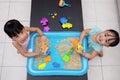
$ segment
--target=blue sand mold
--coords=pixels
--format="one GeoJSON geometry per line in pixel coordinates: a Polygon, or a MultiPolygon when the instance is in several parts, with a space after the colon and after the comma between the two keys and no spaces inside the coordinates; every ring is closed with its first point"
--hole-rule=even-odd
{"type": "Polygon", "coordinates": [[[68,19],[64,17],[60,18],[60,23],[63,24],[67,23],[68,21],[68,19]]]}

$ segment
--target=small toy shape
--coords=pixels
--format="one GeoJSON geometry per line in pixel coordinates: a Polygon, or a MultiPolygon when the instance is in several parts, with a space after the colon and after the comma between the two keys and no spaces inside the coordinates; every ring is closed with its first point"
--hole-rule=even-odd
{"type": "Polygon", "coordinates": [[[49,26],[45,26],[44,29],[45,32],[47,32],[51,29],[50,28],[49,26]]]}
{"type": "Polygon", "coordinates": [[[74,49],[73,47],[72,47],[69,52],[65,54],[62,56],[62,60],[65,62],[69,62],[70,60],[70,55],[73,53],[74,49]]]}
{"type": "Polygon", "coordinates": [[[49,15],[53,16],[55,14],[52,13],[49,15]]]}
{"type": "Polygon", "coordinates": [[[60,23],[63,24],[67,23],[68,21],[68,19],[64,17],[60,18],[60,23]]]}
{"type": "Polygon", "coordinates": [[[48,46],[44,44],[43,44],[42,48],[44,53],[46,53],[47,52],[48,46]]]}
{"type": "Polygon", "coordinates": [[[46,55],[46,53],[48,49],[48,45],[45,43],[43,41],[40,49],[40,53],[43,53],[41,54],[46,55]]]}
{"type": "Polygon", "coordinates": [[[80,53],[83,49],[84,49],[82,45],[78,44],[77,47],[76,52],[80,53]]]}
{"type": "Polygon", "coordinates": [[[45,18],[42,18],[40,22],[43,26],[47,25],[48,21],[48,19],[44,17],[45,18]]]}
{"type": "Polygon", "coordinates": [[[60,64],[56,62],[53,62],[52,64],[54,68],[59,68],[60,66],[60,64]]]}
{"type": "Polygon", "coordinates": [[[61,27],[69,29],[72,28],[72,24],[70,23],[66,23],[61,25],[63,26],[61,27]]]}
{"type": "Polygon", "coordinates": [[[48,16],[52,16],[51,17],[53,20],[57,15],[56,11],[55,13],[48,13],[48,16]]]}
{"type": "Polygon", "coordinates": [[[63,0],[60,0],[58,5],[60,6],[58,7],[66,7],[64,6],[70,7],[71,5],[67,3],[63,0]]]}
{"type": "Polygon", "coordinates": [[[75,39],[72,43],[73,47],[76,47],[78,42],[80,41],[77,39],[75,39]]]}
{"type": "Polygon", "coordinates": [[[47,63],[51,61],[51,56],[48,56],[44,58],[44,62],[47,63]]]}
{"type": "Polygon", "coordinates": [[[48,16],[51,16],[51,13],[48,13],[48,16]]]}
{"type": "Polygon", "coordinates": [[[72,17],[68,16],[68,20],[72,19],[70,18],[72,17]]]}
{"type": "Polygon", "coordinates": [[[54,15],[50,17],[53,19],[56,17],[54,15]]]}
{"type": "Polygon", "coordinates": [[[51,53],[49,49],[46,53],[46,55],[50,55],[51,53]]]}
{"type": "Polygon", "coordinates": [[[83,50],[84,49],[82,45],[78,44],[77,50],[83,50]]]}
{"type": "Polygon", "coordinates": [[[45,69],[46,65],[46,63],[43,63],[38,65],[38,69],[45,69]]]}
{"type": "Polygon", "coordinates": [[[54,16],[57,16],[57,13],[54,13],[54,16]]]}

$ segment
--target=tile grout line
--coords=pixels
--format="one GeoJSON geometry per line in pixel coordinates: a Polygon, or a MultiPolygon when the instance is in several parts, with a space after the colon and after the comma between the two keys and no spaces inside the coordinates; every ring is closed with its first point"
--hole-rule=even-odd
{"type": "Polygon", "coordinates": [[[0,66],[3,67],[27,67],[25,66],[0,66]]]}
{"type": "Polygon", "coordinates": [[[102,76],[102,80],[104,80],[103,70],[102,59],[103,58],[100,59],[101,63],[101,68],[102,76]]]}
{"type": "Polygon", "coordinates": [[[96,16],[95,14],[96,20],[96,24],[95,24],[97,27],[97,13],[95,5],[96,7],[95,2],[95,0],[94,1],[94,8],[95,12],[96,16]]]}
{"type": "Polygon", "coordinates": [[[0,2],[4,3],[8,2],[17,3],[31,3],[31,1],[14,1],[8,0],[10,1],[0,1],[0,2]]]}
{"type": "Polygon", "coordinates": [[[118,11],[118,15],[117,13],[119,20],[118,18],[119,28],[119,33],[120,31],[120,22],[119,24],[120,20],[120,11],[118,10],[120,10],[117,3],[119,2],[116,0],[115,2],[117,6],[116,7],[118,11]]]}
{"type": "MultiPolygon", "coordinates": [[[[98,20],[97,17],[98,19],[97,15],[97,11],[95,3],[95,0],[94,0],[94,4],[96,17],[96,27],[98,24],[98,20]]],[[[103,72],[102,63],[102,59],[100,59],[101,65],[100,65],[102,76],[102,80],[104,80],[103,72]]]]}
{"type": "MultiPolygon", "coordinates": [[[[10,5],[10,0],[7,2],[9,2],[8,13],[7,19],[8,18],[9,18],[10,5]]],[[[2,56],[2,61],[1,66],[3,66],[4,56],[4,54],[2,56]]],[[[3,69],[2,71],[3,67],[1,67],[1,72],[0,79],[2,79],[2,73],[3,69]]],[[[3,53],[6,53],[5,52],[5,46],[4,44],[3,53]]],[[[5,35],[5,39],[6,41],[6,37],[5,35]]]]}
{"type": "Polygon", "coordinates": [[[4,59],[5,47],[5,45],[3,45],[3,51],[2,60],[1,67],[1,71],[0,80],[2,77],[2,71],[3,67],[2,67],[4,59]]]}
{"type": "MultiPolygon", "coordinates": [[[[115,66],[119,67],[120,65],[102,65],[102,66],[102,67],[106,67],[110,66],[113,67],[117,67],[115,66]]],[[[101,65],[90,65],[90,66],[94,67],[97,66],[95,67],[100,67],[101,65]]]]}

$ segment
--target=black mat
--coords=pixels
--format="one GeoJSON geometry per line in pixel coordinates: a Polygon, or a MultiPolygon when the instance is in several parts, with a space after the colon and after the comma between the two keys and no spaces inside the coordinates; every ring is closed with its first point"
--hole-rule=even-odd
{"type": "Polygon", "coordinates": [[[27,80],[87,80],[87,74],[86,74],[82,76],[44,76],[38,77],[34,77],[28,74],[27,76],[27,80]]]}
{"type": "Polygon", "coordinates": [[[44,17],[45,17],[49,20],[48,22],[48,26],[50,26],[52,32],[53,31],[82,31],[83,29],[83,25],[82,12],[81,1],[79,0],[65,0],[67,4],[68,3],[71,4],[71,7],[64,7],[62,8],[58,7],[58,4],[59,0],[32,0],[31,15],[31,26],[35,26],[40,27],[43,31],[43,27],[40,23],[40,20],[44,17]],[[61,27],[60,20],[61,17],[63,17],[67,18],[69,23],[72,23],[73,26],[72,29],[64,29],[61,27]],[[57,15],[54,19],[50,18],[52,17],[47,15],[50,13],[57,13],[57,15]]]}
{"type": "MultiPolygon", "coordinates": [[[[71,7],[64,7],[62,8],[58,7],[58,4],[59,0],[32,0],[31,13],[31,19],[30,26],[42,28],[40,29],[43,30],[43,26],[40,24],[40,20],[44,17],[45,17],[49,20],[48,22],[48,26],[50,26],[50,31],[82,31],[83,29],[83,25],[82,10],[81,0],[65,0],[65,2],[71,4],[71,7]],[[63,17],[67,18],[69,23],[72,23],[73,27],[70,29],[64,29],[62,28],[60,23],[59,21],[61,17],[63,17]],[[57,13],[57,15],[54,19],[50,18],[52,17],[47,15],[50,13],[57,13]]],[[[87,80],[87,74],[86,74],[82,76],[44,76],[36,77],[32,76],[27,73],[27,80],[87,80]]]]}

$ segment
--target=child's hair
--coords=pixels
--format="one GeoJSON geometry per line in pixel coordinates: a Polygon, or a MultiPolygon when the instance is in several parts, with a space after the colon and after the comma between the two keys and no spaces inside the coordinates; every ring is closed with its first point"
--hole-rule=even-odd
{"type": "Polygon", "coordinates": [[[18,36],[18,34],[22,31],[24,27],[18,20],[13,19],[8,21],[7,21],[5,25],[4,26],[4,30],[5,32],[10,38],[18,36]]]}
{"type": "Polygon", "coordinates": [[[119,38],[119,33],[116,31],[112,29],[107,30],[114,34],[114,41],[110,44],[109,45],[110,47],[114,47],[114,46],[118,45],[120,39],[119,38]]]}

